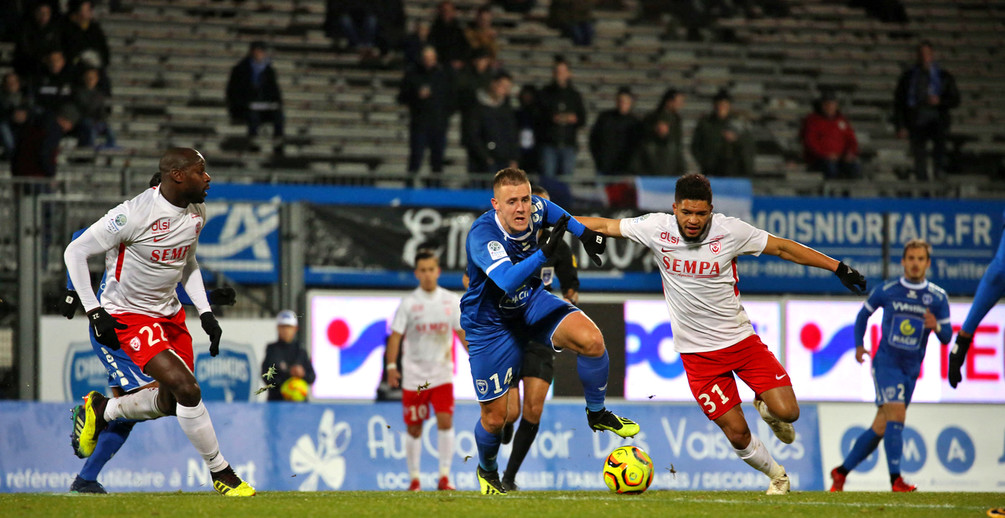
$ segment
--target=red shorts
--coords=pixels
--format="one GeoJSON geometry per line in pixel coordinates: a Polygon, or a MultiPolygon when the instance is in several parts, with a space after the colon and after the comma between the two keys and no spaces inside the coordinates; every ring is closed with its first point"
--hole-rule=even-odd
{"type": "Polygon", "coordinates": [[[758,395],[770,389],[782,386],[791,386],[791,381],[785,370],[775,357],[755,334],[730,347],[706,353],[684,353],[680,355],[692,393],[710,420],[715,420],[741,402],[733,373],[742,380],[758,395]]]}
{"type": "Polygon", "coordinates": [[[120,322],[128,327],[123,330],[116,330],[121,348],[133,361],[138,366],[145,371],[145,365],[155,356],[164,350],[172,350],[183,360],[190,370],[194,370],[192,339],[185,324],[185,312],[183,308],[172,317],[155,317],[147,315],[131,313],[119,313],[112,315],[120,322]]]}
{"type": "Polygon", "coordinates": [[[428,410],[431,403],[435,413],[447,413],[452,415],[454,411],[454,395],[452,382],[419,391],[402,390],[403,416],[406,425],[420,424],[429,417],[428,410]]]}

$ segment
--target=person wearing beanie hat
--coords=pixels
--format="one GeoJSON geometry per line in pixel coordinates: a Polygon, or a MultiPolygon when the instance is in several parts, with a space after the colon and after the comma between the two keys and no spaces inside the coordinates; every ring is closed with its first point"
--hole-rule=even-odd
{"type": "Polygon", "coordinates": [[[281,387],[291,378],[301,378],[309,385],[313,384],[316,378],[315,371],[307,351],[302,347],[297,339],[298,325],[298,318],[295,312],[291,310],[284,310],[279,312],[276,318],[278,339],[274,342],[267,345],[266,352],[261,368],[261,373],[264,377],[274,368],[272,379],[262,378],[271,386],[268,390],[268,401],[286,401],[281,391],[281,387]]]}

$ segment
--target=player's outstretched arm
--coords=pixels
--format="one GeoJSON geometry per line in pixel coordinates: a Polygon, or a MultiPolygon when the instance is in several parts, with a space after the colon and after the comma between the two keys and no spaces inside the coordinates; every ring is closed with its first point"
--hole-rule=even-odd
{"type": "Polygon", "coordinates": [[[619,219],[615,219],[598,217],[576,217],[577,220],[589,229],[609,237],[619,238],[624,237],[621,232],[619,219]]]}
{"type": "Polygon", "coordinates": [[[798,264],[815,267],[834,272],[844,286],[854,293],[859,294],[865,293],[867,285],[864,277],[858,271],[843,263],[811,248],[792,240],[769,235],[766,245],[762,253],[773,255],[798,264]]]}

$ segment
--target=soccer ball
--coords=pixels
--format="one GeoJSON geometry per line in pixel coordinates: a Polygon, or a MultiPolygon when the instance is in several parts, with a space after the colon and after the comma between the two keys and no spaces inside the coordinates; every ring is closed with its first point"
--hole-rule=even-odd
{"type": "Polygon", "coordinates": [[[604,480],[611,491],[620,494],[642,494],[652,483],[654,471],[653,463],[646,452],[635,446],[622,446],[612,451],[605,461],[603,473],[604,480]]]}
{"type": "Polygon", "coordinates": [[[298,402],[305,401],[307,398],[309,390],[309,386],[307,382],[301,378],[297,377],[290,377],[280,386],[280,392],[284,400],[289,401],[298,402]]]}

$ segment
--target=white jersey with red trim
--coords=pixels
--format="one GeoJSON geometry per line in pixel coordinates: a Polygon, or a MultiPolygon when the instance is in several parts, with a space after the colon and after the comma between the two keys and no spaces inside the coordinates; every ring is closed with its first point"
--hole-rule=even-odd
{"type": "Polygon", "coordinates": [[[107,251],[105,255],[106,272],[104,289],[100,303],[111,314],[127,312],[154,316],[169,317],[177,313],[182,307],[176,295],[176,287],[181,280],[186,263],[196,252],[197,241],[204,223],[206,211],[204,203],[192,204],[185,208],[175,206],[162,197],[159,186],[149,189],[112,209],[88,230],[107,251]]]}
{"type": "Polygon", "coordinates": [[[401,369],[402,374],[401,387],[407,390],[415,390],[421,386],[433,387],[453,381],[453,354],[452,347],[455,331],[461,330],[460,319],[460,296],[439,286],[432,292],[427,292],[420,287],[403,297],[391,323],[391,331],[403,334],[401,369]]]}
{"type": "Polygon", "coordinates": [[[754,330],[740,300],[735,257],[745,254],[759,255],[766,246],[769,233],[748,224],[739,219],[716,213],[711,214],[708,231],[700,241],[689,243],[683,239],[676,219],[672,214],[652,213],[633,218],[620,220],[620,230],[622,235],[651,249],[661,276],[672,328],[675,352],[684,353],[707,352],[728,347],[753,334],[754,330]]]}

